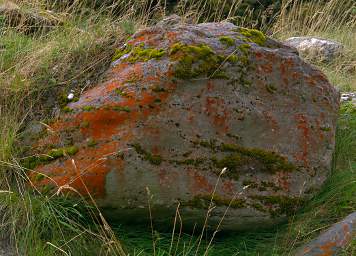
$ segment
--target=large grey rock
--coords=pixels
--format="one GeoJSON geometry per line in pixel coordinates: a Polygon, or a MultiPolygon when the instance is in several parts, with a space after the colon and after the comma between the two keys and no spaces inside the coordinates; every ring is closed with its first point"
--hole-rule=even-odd
{"type": "Polygon", "coordinates": [[[91,192],[108,216],[132,221],[142,221],[148,218],[147,187],[150,192],[150,201],[155,221],[170,224],[179,200],[181,214],[185,226],[203,222],[215,185],[214,208],[209,219],[210,224],[217,224],[229,207],[222,226],[223,229],[249,229],[253,227],[268,226],[285,219],[286,215],[291,214],[324,183],[329,173],[334,145],[335,126],[339,105],[339,94],[320,71],[301,60],[294,49],[268,38],[259,31],[240,28],[230,23],[205,23],[196,25],[184,24],[175,20],[166,26],[159,25],[138,32],[123,46],[117,51],[105,81],[86,91],[77,102],[70,103],[57,121],[50,124],[50,132],[37,141],[31,153],[43,155],[25,160],[27,167],[47,176],[33,174],[32,183],[45,190],[67,184],[82,193],[91,192]],[[228,170],[219,178],[219,174],[225,166],[228,170]]]}
{"type": "Polygon", "coordinates": [[[347,248],[353,240],[356,241],[356,212],[354,212],[341,221],[335,224],[326,231],[324,232],[315,239],[305,246],[301,248],[296,252],[295,256],[334,256],[338,255],[342,250],[347,248]]]}
{"type": "Polygon", "coordinates": [[[325,39],[313,37],[291,37],[285,41],[285,44],[289,46],[295,47],[301,55],[301,56],[309,58],[313,60],[330,61],[334,59],[334,58],[342,53],[343,49],[343,45],[337,42],[325,39]]]}

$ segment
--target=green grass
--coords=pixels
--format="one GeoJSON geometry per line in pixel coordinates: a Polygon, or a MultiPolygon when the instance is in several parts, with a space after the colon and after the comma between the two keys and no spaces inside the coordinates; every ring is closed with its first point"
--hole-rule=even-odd
{"type": "MultiPolygon", "coordinates": [[[[213,233],[206,233],[196,254],[200,231],[180,235],[177,229],[171,246],[172,232],[151,232],[150,227],[125,226],[118,223],[106,223],[91,198],[69,197],[62,191],[71,191],[70,187],[58,188],[57,194],[43,194],[30,189],[26,170],[19,165],[23,151],[19,144],[24,125],[33,119],[47,120],[53,118],[52,109],[61,106],[61,101],[70,89],[74,89],[77,96],[90,84],[100,80],[102,74],[107,68],[118,45],[138,29],[161,18],[167,10],[150,5],[150,1],[117,1],[117,7],[91,9],[90,2],[78,1],[73,7],[55,5],[53,10],[61,13],[62,23],[48,31],[40,31],[30,34],[25,34],[15,28],[4,27],[0,16],[0,225],[0,237],[9,238],[18,252],[26,251],[27,255],[130,255],[176,255],[223,255],[287,255],[294,249],[317,236],[320,232],[356,209],[356,109],[350,105],[342,105],[336,137],[336,147],[333,164],[333,170],[323,190],[286,223],[278,226],[273,230],[260,230],[256,232],[218,233],[210,249],[205,251],[213,233]]],[[[293,5],[282,7],[272,23],[260,24],[250,12],[243,16],[236,16],[239,3],[233,0],[222,9],[223,0],[209,1],[196,0],[187,5],[181,3],[177,9],[179,13],[196,21],[201,20],[222,20],[226,18],[239,24],[253,27],[259,24],[264,31],[282,40],[290,36],[307,35],[319,36],[339,41],[345,45],[345,54],[330,63],[313,63],[325,72],[332,83],[344,91],[356,90],[356,46],[354,42],[356,14],[352,14],[356,4],[350,0],[330,0],[329,4],[322,6],[315,0],[307,6],[299,1],[287,2],[293,5]]],[[[48,2],[40,0],[17,1],[23,8],[44,10],[48,2]]],[[[355,255],[356,246],[353,242],[344,255],[355,255]]]]}

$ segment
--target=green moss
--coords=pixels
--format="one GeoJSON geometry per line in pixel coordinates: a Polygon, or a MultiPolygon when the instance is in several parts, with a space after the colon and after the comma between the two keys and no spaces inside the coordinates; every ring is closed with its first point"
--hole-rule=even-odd
{"type": "Polygon", "coordinates": [[[153,59],[159,59],[166,54],[165,49],[145,48],[144,44],[140,44],[139,46],[133,47],[134,46],[128,44],[124,49],[117,49],[112,59],[114,61],[120,58],[126,54],[129,54],[128,59],[127,57],[124,61],[132,63],[139,62],[144,62],[153,59]]]}
{"type": "Polygon", "coordinates": [[[51,184],[47,184],[45,185],[41,188],[41,192],[44,194],[47,194],[55,189],[55,186],[51,184]]]}
{"type": "Polygon", "coordinates": [[[91,124],[87,121],[82,121],[80,125],[80,128],[88,128],[90,125],[91,124]]]}
{"type": "Polygon", "coordinates": [[[65,152],[63,148],[58,148],[60,149],[53,149],[46,154],[49,155],[52,160],[53,158],[53,160],[61,157],[65,155],[65,152]]]}
{"type": "Polygon", "coordinates": [[[112,109],[116,111],[120,111],[127,112],[127,113],[131,112],[130,108],[126,106],[113,106],[112,109]]]}
{"type": "Polygon", "coordinates": [[[159,165],[161,164],[163,160],[161,156],[157,155],[154,155],[149,152],[145,151],[140,144],[136,143],[132,145],[132,146],[138,154],[142,155],[145,160],[150,162],[151,164],[155,165],[159,165]]]}
{"type": "Polygon", "coordinates": [[[130,55],[127,60],[128,62],[133,63],[140,61],[144,61],[143,62],[153,59],[159,59],[166,54],[165,49],[146,48],[142,47],[144,46],[140,46],[138,47],[134,47],[131,52],[130,55]]]}
{"type": "Polygon", "coordinates": [[[268,211],[263,207],[264,206],[259,203],[250,203],[249,206],[250,206],[257,210],[261,212],[264,212],[268,211]]]}
{"type": "Polygon", "coordinates": [[[272,210],[269,210],[272,216],[283,215],[292,216],[300,206],[304,203],[303,199],[298,197],[278,196],[263,196],[258,195],[250,197],[253,199],[258,200],[263,204],[263,205],[268,207],[270,209],[271,206],[275,206],[276,208],[272,210]]]}
{"type": "Polygon", "coordinates": [[[81,108],[83,109],[81,110],[89,112],[90,111],[94,110],[96,108],[93,106],[85,106],[81,108]]]}
{"type": "Polygon", "coordinates": [[[267,39],[265,35],[261,31],[254,29],[240,28],[237,30],[235,30],[244,36],[246,37],[247,41],[255,43],[261,46],[264,46],[267,39]]]}
{"type": "Polygon", "coordinates": [[[52,149],[44,155],[38,155],[25,158],[21,161],[21,165],[26,168],[29,169],[35,169],[38,165],[45,164],[51,161],[55,160],[64,156],[67,155],[73,156],[74,155],[79,151],[78,147],[74,146],[69,146],[71,147],[52,149]]]}
{"type": "Polygon", "coordinates": [[[78,101],[80,99],[77,97],[73,97],[73,99],[68,99],[68,94],[66,93],[62,93],[59,97],[58,101],[61,108],[63,108],[69,103],[78,101]]]}
{"type": "Polygon", "coordinates": [[[224,71],[220,70],[219,70],[217,71],[216,71],[210,75],[210,78],[213,79],[223,79],[228,80],[229,78],[229,77],[224,71]]]}
{"type": "Polygon", "coordinates": [[[132,50],[132,46],[128,44],[125,48],[121,49],[116,49],[114,56],[112,57],[112,61],[115,61],[119,59],[126,54],[127,54],[132,50]]]}
{"type": "Polygon", "coordinates": [[[207,160],[203,158],[195,158],[197,159],[193,159],[177,160],[173,160],[172,162],[179,165],[191,165],[197,167],[202,164],[207,160]]]}
{"type": "Polygon", "coordinates": [[[45,178],[45,176],[43,174],[39,173],[35,176],[35,181],[39,182],[45,178]]]}
{"type": "Polygon", "coordinates": [[[88,148],[89,147],[93,147],[97,145],[98,143],[92,138],[90,138],[87,143],[88,148]]]}
{"type": "Polygon", "coordinates": [[[209,205],[211,201],[215,206],[223,206],[227,207],[230,206],[230,208],[242,208],[246,206],[245,201],[244,199],[226,199],[220,196],[215,194],[214,196],[210,195],[200,195],[196,196],[191,200],[187,202],[182,203],[183,206],[189,206],[195,208],[201,208],[206,209],[210,206],[209,205]]]}
{"type": "Polygon", "coordinates": [[[238,56],[234,55],[231,55],[227,57],[227,61],[231,63],[237,63],[239,60],[238,56]]]}
{"type": "Polygon", "coordinates": [[[288,172],[295,171],[296,167],[292,164],[288,162],[285,158],[273,152],[268,151],[260,149],[248,148],[243,147],[233,144],[226,144],[222,143],[219,147],[221,151],[226,152],[231,152],[238,153],[243,156],[248,157],[251,161],[256,160],[262,164],[261,171],[269,172],[274,173],[280,171],[288,172]]]}
{"type": "Polygon", "coordinates": [[[217,157],[213,157],[211,160],[217,168],[222,168],[227,167],[231,172],[226,173],[234,178],[238,178],[238,171],[240,167],[250,164],[258,165],[260,171],[264,172],[275,173],[280,171],[287,172],[295,171],[296,167],[292,164],[285,158],[273,152],[268,151],[260,149],[248,148],[243,147],[233,144],[229,144],[223,143],[219,145],[214,140],[206,141],[195,142],[195,144],[203,147],[208,148],[214,152],[225,152],[229,154],[219,159],[217,157]]]}
{"type": "Polygon", "coordinates": [[[156,86],[157,87],[153,87],[152,90],[152,91],[157,93],[166,92],[167,90],[165,88],[156,86]]]}
{"type": "Polygon", "coordinates": [[[231,47],[229,46],[234,46],[235,44],[235,39],[231,37],[227,36],[221,36],[219,39],[219,41],[225,45],[231,47]]]}
{"type": "Polygon", "coordinates": [[[249,51],[251,47],[251,45],[247,44],[242,44],[237,47],[240,49],[240,50],[244,55],[248,55],[249,53],[249,51]]]}
{"type": "Polygon", "coordinates": [[[259,189],[264,189],[264,191],[268,189],[266,188],[270,188],[275,192],[276,192],[280,190],[281,190],[281,188],[277,186],[272,182],[265,181],[261,181],[261,185],[260,185],[259,189]]]}
{"type": "Polygon", "coordinates": [[[211,149],[213,151],[217,151],[215,150],[219,147],[217,147],[217,143],[216,140],[212,139],[207,141],[206,140],[198,142],[195,142],[195,144],[197,144],[203,147],[211,149]]]}
{"type": "Polygon", "coordinates": [[[154,103],[161,103],[162,102],[161,99],[157,98],[154,100],[154,103]]]}
{"type": "Polygon", "coordinates": [[[246,180],[242,182],[243,186],[249,186],[249,188],[256,188],[258,187],[258,183],[255,182],[251,180],[246,180]]]}
{"type": "Polygon", "coordinates": [[[220,169],[227,168],[228,168],[227,176],[228,176],[237,180],[239,179],[239,177],[238,168],[246,164],[246,162],[244,158],[239,154],[231,154],[220,159],[214,158],[211,159],[215,166],[220,169]]]}
{"type": "Polygon", "coordinates": [[[218,55],[212,50],[210,46],[206,45],[184,45],[180,43],[175,43],[177,44],[172,45],[170,51],[170,56],[172,60],[178,61],[174,73],[175,77],[182,79],[190,79],[199,77],[204,75],[211,78],[222,79],[228,79],[228,77],[224,70],[222,70],[222,65],[227,61],[233,63],[237,61],[236,57],[224,56],[218,55]]]}
{"type": "Polygon", "coordinates": [[[241,140],[241,136],[233,134],[227,133],[226,135],[231,138],[233,138],[237,140],[241,140]]]}
{"type": "Polygon", "coordinates": [[[320,130],[323,131],[327,132],[331,131],[331,127],[320,127],[320,130]]]}
{"type": "Polygon", "coordinates": [[[272,84],[267,84],[266,86],[266,90],[270,93],[272,94],[276,92],[277,88],[272,84]]]}
{"type": "Polygon", "coordinates": [[[64,111],[62,112],[69,113],[73,112],[73,109],[69,108],[71,107],[66,106],[65,107],[64,106],[62,110],[64,111]]]}
{"type": "Polygon", "coordinates": [[[125,92],[118,88],[116,88],[115,91],[116,94],[123,97],[128,97],[128,94],[125,92]]]}
{"type": "Polygon", "coordinates": [[[72,156],[76,154],[79,150],[80,149],[76,146],[69,146],[69,147],[57,149],[53,149],[49,154],[50,156],[54,158],[58,158],[63,156],[67,154],[67,155],[72,156]]]}

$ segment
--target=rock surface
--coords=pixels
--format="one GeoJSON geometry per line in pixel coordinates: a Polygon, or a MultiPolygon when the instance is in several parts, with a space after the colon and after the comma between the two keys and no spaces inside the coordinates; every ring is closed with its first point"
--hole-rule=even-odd
{"type": "Polygon", "coordinates": [[[171,222],[179,200],[184,225],[203,222],[216,183],[216,191],[212,202],[215,207],[209,219],[211,225],[218,223],[228,206],[222,229],[250,229],[254,227],[271,225],[282,220],[323,184],[329,172],[334,144],[335,124],[339,106],[339,95],[322,73],[299,58],[293,49],[266,37],[261,32],[237,27],[230,23],[206,23],[195,25],[170,22],[170,25],[153,27],[137,32],[124,46],[117,50],[112,65],[106,76],[106,81],[86,91],[77,102],[73,102],[64,108],[60,118],[49,125],[48,132],[36,137],[32,150],[34,156],[24,159],[23,165],[36,171],[31,175],[33,183],[44,191],[51,191],[59,186],[68,185],[81,193],[91,193],[108,216],[133,221],[142,221],[148,216],[147,187],[150,194],[150,201],[155,221],[164,223],[171,222]],[[229,170],[219,179],[219,175],[224,166],[229,170]]]}
{"type": "Polygon", "coordinates": [[[336,256],[351,243],[353,239],[356,239],[356,212],[354,212],[338,223],[337,223],[321,234],[321,235],[304,247],[299,249],[295,256],[336,256]]]}
{"type": "Polygon", "coordinates": [[[340,43],[333,41],[320,38],[310,37],[291,37],[285,41],[285,44],[296,48],[301,55],[314,60],[329,61],[333,60],[337,56],[341,54],[343,50],[343,46],[340,43]]]}

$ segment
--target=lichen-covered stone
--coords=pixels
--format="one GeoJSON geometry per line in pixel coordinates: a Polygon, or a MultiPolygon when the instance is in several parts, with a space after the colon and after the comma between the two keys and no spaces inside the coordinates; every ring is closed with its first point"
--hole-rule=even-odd
{"type": "Polygon", "coordinates": [[[355,241],[356,235],[356,211],[339,222],[333,225],[327,230],[323,232],[315,239],[306,245],[298,249],[294,256],[334,256],[338,255],[352,243],[352,241],[355,241]]]}
{"type": "Polygon", "coordinates": [[[335,124],[339,106],[339,95],[320,71],[302,61],[292,49],[265,36],[262,32],[237,27],[230,23],[207,23],[195,25],[174,22],[166,26],[160,25],[139,31],[117,51],[105,81],[86,91],[77,102],[70,102],[63,111],[59,120],[49,124],[50,131],[38,138],[31,153],[43,156],[29,166],[37,171],[32,180],[38,187],[69,185],[81,193],[90,192],[108,216],[139,222],[147,217],[147,187],[149,191],[153,215],[158,222],[170,222],[179,200],[181,215],[186,226],[202,222],[210,201],[216,206],[209,219],[210,224],[217,224],[228,206],[222,229],[241,229],[276,223],[295,211],[310,194],[322,185],[328,175],[334,144],[335,124]],[[209,200],[217,182],[215,196],[209,200]],[[218,179],[223,167],[228,170],[218,179]],[[70,155],[67,149],[78,149],[70,155]],[[46,174],[40,178],[36,177],[37,173],[46,174]],[[51,156],[56,149],[60,154],[51,156]]]}

